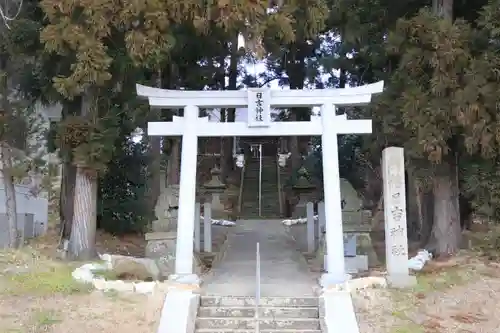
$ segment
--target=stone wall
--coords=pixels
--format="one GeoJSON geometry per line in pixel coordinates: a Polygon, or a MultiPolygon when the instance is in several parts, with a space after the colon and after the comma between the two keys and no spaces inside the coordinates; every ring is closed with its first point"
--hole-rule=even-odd
{"type": "MultiPolygon", "coordinates": [[[[24,240],[32,238],[40,234],[44,229],[40,230],[40,226],[35,224],[33,214],[17,214],[18,232],[20,243],[23,244],[24,240]]],[[[0,213],[0,249],[8,247],[9,241],[9,228],[6,213],[0,213]]]]}
{"type": "MultiPolygon", "coordinates": [[[[20,214],[32,214],[33,216],[34,229],[36,234],[35,236],[44,234],[48,228],[48,211],[49,207],[48,200],[46,193],[42,192],[35,194],[31,191],[31,187],[26,185],[18,185],[20,184],[16,185],[15,184],[17,213],[20,214]]],[[[2,179],[0,177],[0,214],[6,214],[5,200],[5,192],[2,179]]]]}

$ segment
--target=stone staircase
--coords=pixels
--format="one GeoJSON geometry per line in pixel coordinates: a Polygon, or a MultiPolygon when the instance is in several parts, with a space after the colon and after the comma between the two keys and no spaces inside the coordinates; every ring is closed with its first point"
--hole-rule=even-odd
{"type": "MultiPolygon", "coordinates": [[[[259,314],[259,331],[262,333],[321,333],[319,316],[318,299],[313,297],[293,298],[264,297],[260,299],[259,314]]],[[[195,330],[196,333],[255,333],[255,298],[245,297],[202,296],[195,330]]]]}
{"type": "Polygon", "coordinates": [[[280,218],[281,214],[279,204],[278,179],[277,161],[275,157],[262,157],[262,196],[261,201],[262,207],[261,216],[259,216],[258,202],[259,188],[259,158],[249,158],[246,162],[243,186],[243,191],[242,204],[240,218],[244,219],[261,218],[280,218]]]}

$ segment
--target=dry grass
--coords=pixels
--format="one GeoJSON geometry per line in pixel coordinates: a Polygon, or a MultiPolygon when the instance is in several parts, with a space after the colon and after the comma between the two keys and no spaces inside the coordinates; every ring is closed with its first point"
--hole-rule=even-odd
{"type": "Polygon", "coordinates": [[[40,332],[65,333],[69,332],[76,333],[84,333],[98,331],[109,333],[122,332],[129,333],[149,333],[155,330],[158,321],[164,295],[147,296],[141,295],[121,295],[113,293],[104,293],[93,292],[85,295],[79,294],[63,295],[63,294],[41,297],[23,297],[13,296],[3,297],[0,301],[0,332],[17,332],[36,333],[40,332]]]}
{"type": "Polygon", "coordinates": [[[442,263],[432,263],[427,266],[425,271],[417,275],[418,284],[413,288],[406,290],[367,290],[354,296],[361,332],[366,333],[466,333],[472,332],[491,333],[497,333],[500,326],[500,319],[495,312],[500,300],[500,266],[491,263],[482,259],[476,259],[475,254],[465,253],[451,261],[442,263]]]}
{"type": "MultiPolygon", "coordinates": [[[[20,250],[10,251],[0,251],[0,333],[44,333],[48,332],[57,333],[84,333],[98,331],[109,333],[117,332],[149,333],[155,330],[164,297],[161,293],[150,296],[127,294],[93,292],[88,285],[78,283],[72,279],[71,273],[74,268],[83,263],[68,263],[55,259],[57,239],[57,235],[50,234],[32,242],[20,250]]],[[[131,242],[120,244],[118,238],[109,238],[104,242],[105,237],[100,234],[99,247],[104,251],[125,254],[134,251],[138,253],[141,246],[131,242]]]]}
{"type": "Polygon", "coordinates": [[[485,257],[491,260],[496,260],[500,259],[500,226],[495,225],[489,226],[483,225],[479,225],[482,227],[481,230],[472,231],[468,231],[464,232],[464,241],[465,245],[473,251],[479,256],[485,257]]]}
{"type": "Polygon", "coordinates": [[[72,279],[71,273],[76,264],[70,264],[55,260],[43,254],[36,247],[28,246],[19,250],[8,250],[0,252],[0,294],[4,296],[7,295],[49,295],[57,293],[70,294],[90,291],[89,287],[78,283],[72,279]]]}

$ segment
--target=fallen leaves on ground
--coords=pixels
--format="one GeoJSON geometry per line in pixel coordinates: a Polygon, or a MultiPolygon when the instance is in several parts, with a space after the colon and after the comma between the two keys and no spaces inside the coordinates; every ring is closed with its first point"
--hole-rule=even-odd
{"type": "Polygon", "coordinates": [[[497,313],[498,305],[500,301],[500,266],[466,254],[443,262],[434,263],[425,271],[418,274],[418,285],[411,289],[406,290],[374,289],[362,291],[353,296],[361,333],[469,333],[473,332],[492,333],[497,333],[500,326],[500,318],[497,313]],[[473,312],[478,308],[482,312],[473,312]]]}
{"type": "Polygon", "coordinates": [[[2,297],[0,301],[0,327],[6,332],[55,333],[85,333],[99,331],[110,333],[150,333],[156,331],[164,296],[160,294],[149,296],[141,295],[94,292],[86,295],[57,295],[41,297],[22,297],[16,296],[2,297]]]}
{"type": "Polygon", "coordinates": [[[443,327],[440,323],[440,322],[434,319],[426,319],[422,324],[422,325],[424,328],[426,333],[440,333],[443,328],[443,327]]]}
{"type": "Polygon", "coordinates": [[[483,321],[487,321],[487,318],[480,314],[463,313],[459,313],[451,316],[450,317],[458,322],[466,324],[473,324],[478,323],[483,321]]]}

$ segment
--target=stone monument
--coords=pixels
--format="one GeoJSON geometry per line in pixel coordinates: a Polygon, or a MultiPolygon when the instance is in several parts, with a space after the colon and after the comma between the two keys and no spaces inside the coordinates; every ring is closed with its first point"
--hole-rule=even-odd
{"type": "Polygon", "coordinates": [[[409,261],[408,250],[406,200],[405,174],[404,163],[404,149],[397,147],[387,147],[382,153],[383,185],[384,211],[385,229],[386,260],[387,270],[387,280],[390,285],[394,287],[409,287],[417,284],[416,277],[409,274],[408,259],[409,261]]]}
{"type": "Polygon", "coordinates": [[[155,208],[155,216],[158,219],[152,222],[152,231],[146,234],[147,243],[145,256],[155,260],[159,268],[161,277],[168,278],[169,274],[174,273],[175,261],[175,253],[177,237],[176,227],[177,223],[178,191],[178,186],[173,185],[168,187],[163,187],[155,208]]]}
{"type": "Polygon", "coordinates": [[[177,218],[179,191],[179,185],[171,185],[162,189],[155,208],[155,216],[158,219],[152,222],[152,232],[164,232],[175,231],[177,226],[177,218]]]}
{"type": "MultiPolygon", "coordinates": [[[[155,211],[156,220],[152,222],[152,231],[145,235],[147,242],[145,252],[145,256],[155,260],[160,271],[161,278],[166,278],[175,272],[175,259],[177,236],[177,214],[179,202],[179,185],[170,185],[166,187],[162,181],[161,192],[156,204],[155,211]]],[[[195,259],[195,266],[199,267],[198,261],[195,259]]]]}
{"type": "Polygon", "coordinates": [[[371,215],[371,211],[363,209],[362,201],[357,192],[349,181],[343,178],[340,179],[342,206],[342,219],[344,231],[344,247],[346,256],[355,256],[358,254],[367,254],[370,265],[374,265],[378,262],[376,253],[374,251],[370,235],[371,227],[370,223],[371,215]]]}

